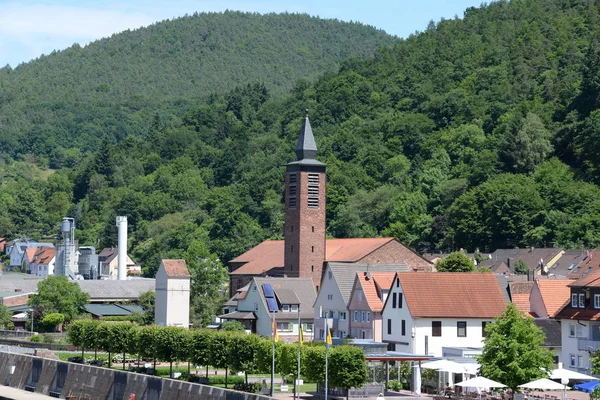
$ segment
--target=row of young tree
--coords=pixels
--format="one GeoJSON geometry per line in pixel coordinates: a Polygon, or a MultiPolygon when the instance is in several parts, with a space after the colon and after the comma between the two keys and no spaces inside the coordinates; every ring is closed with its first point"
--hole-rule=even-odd
{"type": "MultiPolygon", "coordinates": [[[[247,380],[248,374],[271,374],[273,341],[254,334],[235,332],[207,330],[190,330],[180,327],[140,326],[127,322],[104,322],[96,320],[76,320],[69,326],[68,337],[71,344],[81,348],[83,359],[86,351],[103,351],[109,354],[109,368],[112,355],[123,354],[123,369],[125,369],[125,353],[133,354],[142,359],[169,363],[171,374],[173,362],[185,362],[205,367],[208,375],[208,366],[226,370],[226,376],[231,372],[244,372],[247,380]]],[[[329,361],[328,378],[331,386],[343,388],[359,387],[365,383],[367,378],[367,367],[362,349],[348,344],[329,348],[329,361]]],[[[301,376],[308,382],[322,382],[325,378],[325,346],[321,344],[305,343],[301,347],[301,376]]],[[[275,372],[296,379],[297,375],[298,343],[275,342],[275,372]]]]}

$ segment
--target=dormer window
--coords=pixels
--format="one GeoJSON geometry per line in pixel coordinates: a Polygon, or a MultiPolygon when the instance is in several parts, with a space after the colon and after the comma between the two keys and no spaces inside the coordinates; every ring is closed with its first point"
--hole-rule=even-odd
{"type": "Polygon", "coordinates": [[[291,305],[291,311],[294,312],[298,312],[298,305],[291,305]]]}
{"type": "Polygon", "coordinates": [[[594,297],[594,308],[596,309],[600,309],[600,294],[595,294],[594,297]]]}
{"type": "Polygon", "coordinates": [[[585,308],[585,294],[579,294],[579,308],[585,308]]]}
{"type": "Polygon", "coordinates": [[[578,306],[578,297],[576,293],[572,294],[572,298],[571,305],[572,308],[577,308],[578,306]]]}
{"type": "Polygon", "coordinates": [[[289,305],[282,305],[282,311],[285,312],[289,312],[290,310],[290,309],[289,305]]]}

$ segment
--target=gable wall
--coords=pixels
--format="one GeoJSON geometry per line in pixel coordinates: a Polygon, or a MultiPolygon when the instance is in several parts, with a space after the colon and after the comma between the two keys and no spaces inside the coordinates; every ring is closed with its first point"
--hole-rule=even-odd
{"type": "Polygon", "coordinates": [[[392,240],[383,246],[359,260],[357,261],[361,263],[376,264],[388,264],[405,262],[409,265],[410,269],[417,268],[424,268],[431,271],[432,264],[401,244],[397,240],[392,240]]]}

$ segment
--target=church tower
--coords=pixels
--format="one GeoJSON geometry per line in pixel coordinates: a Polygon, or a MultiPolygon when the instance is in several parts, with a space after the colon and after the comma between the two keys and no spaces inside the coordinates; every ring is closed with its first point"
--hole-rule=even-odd
{"type": "Polygon", "coordinates": [[[326,164],[316,161],[317,148],[309,120],[307,116],[304,120],[295,151],[297,160],[287,164],[285,180],[285,257],[284,273],[289,277],[297,277],[312,278],[316,289],[320,284],[323,265],[325,260],[326,214],[326,164]]]}

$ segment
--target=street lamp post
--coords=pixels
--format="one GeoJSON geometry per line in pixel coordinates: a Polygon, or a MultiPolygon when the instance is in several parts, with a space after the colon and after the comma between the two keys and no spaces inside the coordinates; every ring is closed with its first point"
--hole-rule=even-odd
{"type": "Polygon", "coordinates": [[[567,400],[566,391],[567,384],[569,383],[569,379],[566,377],[562,377],[561,379],[561,383],[562,383],[564,387],[563,392],[563,400],[567,400]]]}

